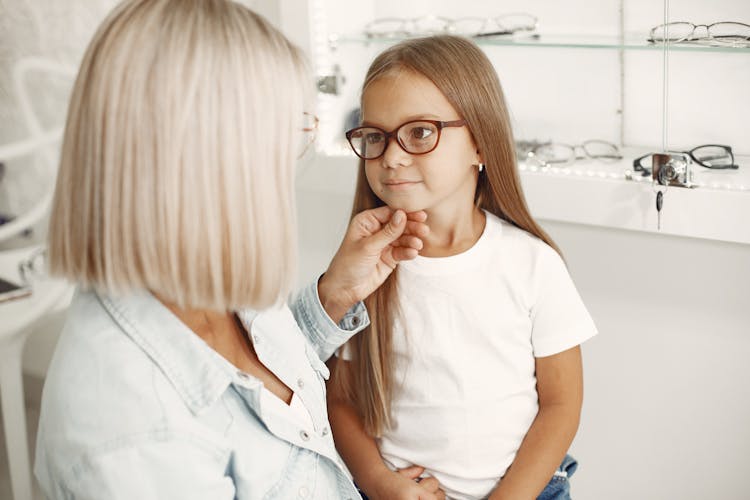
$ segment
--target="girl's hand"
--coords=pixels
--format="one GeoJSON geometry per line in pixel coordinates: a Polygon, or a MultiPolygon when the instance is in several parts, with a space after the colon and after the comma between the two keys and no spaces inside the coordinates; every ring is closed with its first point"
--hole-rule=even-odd
{"type": "Polygon", "coordinates": [[[376,490],[372,496],[367,496],[373,500],[445,500],[445,493],[439,487],[438,481],[433,477],[429,477],[416,481],[419,476],[424,472],[424,468],[419,466],[413,466],[398,470],[397,472],[388,471],[380,477],[377,485],[376,490]]]}
{"type": "Polygon", "coordinates": [[[355,304],[368,296],[380,286],[401,260],[410,260],[417,256],[423,245],[422,239],[430,232],[425,222],[427,215],[422,211],[406,214],[401,210],[394,211],[386,206],[360,212],[354,217],[341,244],[328,269],[318,283],[318,291],[323,307],[334,322],[338,323],[346,312],[355,304]]]}

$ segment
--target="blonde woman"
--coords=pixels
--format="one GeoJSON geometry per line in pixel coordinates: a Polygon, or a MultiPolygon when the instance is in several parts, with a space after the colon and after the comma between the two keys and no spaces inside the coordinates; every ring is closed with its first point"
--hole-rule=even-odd
{"type": "Polygon", "coordinates": [[[86,52],[72,93],[51,222],[49,247],[51,270],[80,284],[47,376],[39,425],[35,474],[49,499],[353,499],[358,494],[336,453],[327,418],[324,380],[329,374],[322,360],[370,321],[361,301],[383,281],[400,260],[414,257],[421,246],[425,213],[372,209],[355,218],[326,274],[299,294],[289,309],[285,304],[295,267],[294,165],[303,139],[303,116],[309,79],[299,51],[257,14],[227,0],[130,0],[118,5],[98,30],[86,52]]]}
{"type": "Polygon", "coordinates": [[[361,159],[353,212],[379,207],[427,212],[430,229],[418,258],[403,263],[366,302],[372,321],[367,330],[347,343],[336,360],[329,399],[330,417],[338,448],[359,485],[371,500],[423,499],[423,483],[439,488],[449,499],[569,500],[569,478],[577,464],[566,453],[577,430],[582,400],[581,343],[596,334],[596,328],[578,294],[556,246],[530,215],[521,190],[508,111],[496,72],[485,54],[470,40],[450,35],[407,40],[382,52],[371,65],[362,88],[362,125],[346,133],[352,148],[361,159]],[[404,470],[425,478],[417,484],[405,477],[404,470]]]}

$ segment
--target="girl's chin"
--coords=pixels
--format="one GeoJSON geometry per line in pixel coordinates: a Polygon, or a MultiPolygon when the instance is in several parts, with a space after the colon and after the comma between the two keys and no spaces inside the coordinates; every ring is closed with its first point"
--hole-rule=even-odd
{"type": "Polygon", "coordinates": [[[425,210],[425,207],[421,205],[409,203],[386,203],[392,210],[402,210],[407,213],[416,212],[416,211],[425,210]]]}

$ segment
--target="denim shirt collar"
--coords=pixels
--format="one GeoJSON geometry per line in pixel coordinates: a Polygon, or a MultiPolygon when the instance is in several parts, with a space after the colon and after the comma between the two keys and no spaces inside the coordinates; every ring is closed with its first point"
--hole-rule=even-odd
{"type": "Polygon", "coordinates": [[[217,353],[167,309],[159,300],[145,290],[123,296],[115,297],[97,293],[98,299],[114,320],[122,329],[154,362],[169,380],[190,410],[195,414],[199,414],[217,401],[231,383],[235,374],[228,362],[217,353]]]}

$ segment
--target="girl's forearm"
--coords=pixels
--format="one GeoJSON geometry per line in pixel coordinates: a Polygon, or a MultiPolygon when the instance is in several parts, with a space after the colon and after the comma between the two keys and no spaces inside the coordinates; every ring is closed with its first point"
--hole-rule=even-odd
{"type": "Polygon", "coordinates": [[[353,476],[359,488],[369,495],[372,495],[378,482],[378,475],[391,473],[381,458],[377,445],[374,439],[366,433],[362,420],[354,407],[344,400],[329,401],[329,417],[334,436],[337,449],[353,476]]]}
{"type": "Polygon", "coordinates": [[[548,483],[567,452],[578,428],[580,413],[580,406],[573,404],[557,404],[541,407],[534,421],[526,435],[511,466],[502,479],[499,486],[490,496],[490,500],[532,500],[536,499],[548,483]]]}

